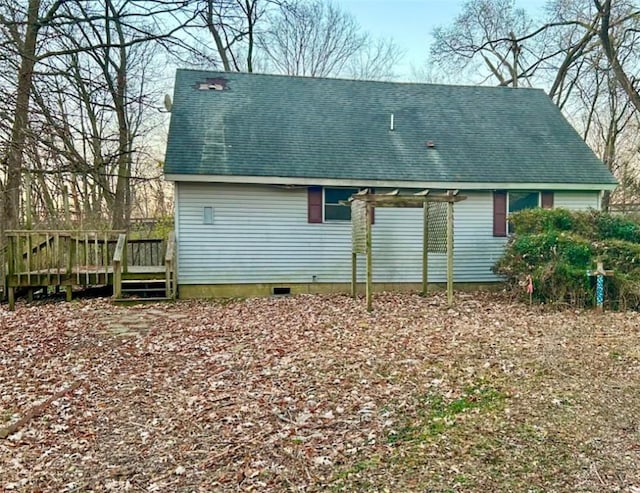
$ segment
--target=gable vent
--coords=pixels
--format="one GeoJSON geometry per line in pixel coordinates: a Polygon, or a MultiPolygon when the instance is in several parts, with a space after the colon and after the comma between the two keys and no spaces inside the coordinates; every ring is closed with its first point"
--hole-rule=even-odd
{"type": "Polygon", "coordinates": [[[222,78],[213,78],[211,79],[205,79],[204,81],[196,83],[194,88],[200,90],[209,90],[222,91],[228,89],[228,79],[222,78]]]}

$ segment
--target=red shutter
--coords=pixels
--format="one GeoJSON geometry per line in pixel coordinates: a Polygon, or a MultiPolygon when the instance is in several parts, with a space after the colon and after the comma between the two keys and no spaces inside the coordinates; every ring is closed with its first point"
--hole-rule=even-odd
{"type": "Polygon", "coordinates": [[[318,186],[312,186],[308,188],[308,223],[323,223],[323,196],[322,187],[318,186]]]}
{"type": "Polygon", "coordinates": [[[507,213],[506,209],[507,203],[507,192],[503,191],[495,191],[493,195],[493,236],[499,237],[503,237],[507,235],[506,227],[507,227],[506,217],[507,213]]]}
{"type": "Polygon", "coordinates": [[[545,191],[541,193],[541,207],[547,209],[553,209],[554,205],[554,193],[551,191],[545,191]]]}

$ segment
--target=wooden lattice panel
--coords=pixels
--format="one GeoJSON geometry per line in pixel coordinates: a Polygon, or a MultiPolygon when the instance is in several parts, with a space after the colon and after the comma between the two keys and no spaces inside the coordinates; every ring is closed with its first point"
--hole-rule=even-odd
{"type": "Polygon", "coordinates": [[[448,204],[445,202],[429,202],[425,205],[428,207],[428,252],[433,253],[438,253],[447,254],[447,212],[448,204]]]}
{"type": "Polygon", "coordinates": [[[366,253],[366,202],[359,200],[354,200],[351,204],[352,241],[352,253],[366,253]]]}

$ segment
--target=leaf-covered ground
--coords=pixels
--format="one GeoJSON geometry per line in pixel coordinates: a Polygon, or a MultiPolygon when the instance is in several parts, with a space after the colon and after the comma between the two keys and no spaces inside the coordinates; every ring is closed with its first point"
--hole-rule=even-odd
{"type": "Polygon", "coordinates": [[[455,308],[449,309],[441,296],[376,295],[374,313],[367,313],[363,303],[344,296],[304,296],[224,302],[193,302],[120,308],[103,299],[21,306],[13,313],[0,306],[0,435],[18,422],[17,430],[0,440],[0,491],[389,491],[640,492],[640,320],[637,313],[605,313],[545,310],[509,301],[498,294],[459,294],[455,308]]]}

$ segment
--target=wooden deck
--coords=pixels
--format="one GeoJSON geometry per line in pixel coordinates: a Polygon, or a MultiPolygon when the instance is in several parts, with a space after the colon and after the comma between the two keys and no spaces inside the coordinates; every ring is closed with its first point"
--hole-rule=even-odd
{"type": "Polygon", "coordinates": [[[114,287],[114,298],[121,298],[126,292],[126,282],[145,281],[163,283],[165,298],[174,299],[176,294],[175,281],[175,244],[173,234],[165,239],[129,239],[123,231],[8,231],[6,235],[7,241],[4,282],[7,292],[10,308],[14,307],[16,294],[25,290],[30,298],[35,289],[64,287],[70,300],[73,287],[109,285],[114,287]]]}

